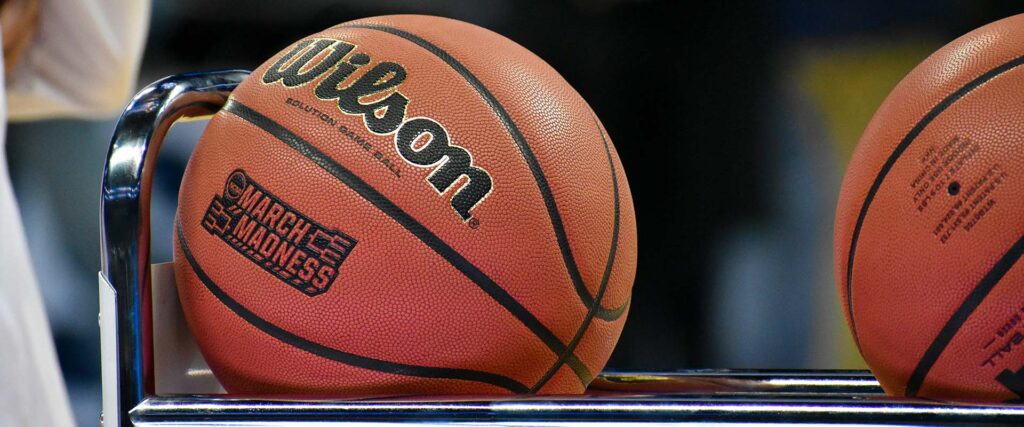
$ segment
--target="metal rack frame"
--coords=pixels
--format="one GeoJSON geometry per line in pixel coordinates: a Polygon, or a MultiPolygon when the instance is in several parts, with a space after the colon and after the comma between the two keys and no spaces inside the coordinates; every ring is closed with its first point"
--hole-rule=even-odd
{"type": "Polygon", "coordinates": [[[953,403],[886,397],[870,373],[858,371],[697,371],[666,373],[606,373],[598,377],[584,396],[418,396],[353,398],[330,400],[266,400],[211,396],[154,396],[149,241],[149,197],[157,153],[169,128],[176,120],[205,118],[218,111],[232,91],[249,74],[245,70],[184,74],[163,79],[144,88],[128,105],[116,126],[107,158],[101,195],[102,267],[100,282],[105,427],[150,426],[253,426],[416,423],[421,424],[452,424],[557,425],[650,423],[657,424],[787,424],[791,423],[874,424],[917,424],[1024,425],[1024,406],[983,403],[953,403]]]}

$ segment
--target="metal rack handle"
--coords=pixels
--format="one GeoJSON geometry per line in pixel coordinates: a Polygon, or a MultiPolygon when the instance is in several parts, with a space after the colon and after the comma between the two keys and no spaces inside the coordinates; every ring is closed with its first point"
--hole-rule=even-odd
{"type": "MultiPolygon", "coordinates": [[[[132,99],[117,122],[105,165],[101,194],[101,273],[114,290],[116,311],[116,362],[117,414],[105,414],[108,426],[130,426],[127,411],[135,407],[153,388],[150,301],[150,232],[149,209],[152,178],[155,172],[155,160],[167,131],[175,121],[184,118],[200,118],[212,115],[222,107],[232,90],[249,75],[244,69],[215,72],[182,74],[165,78],[144,88],[132,99]]],[[[105,383],[104,388],[113,386],[105,383]]]]}

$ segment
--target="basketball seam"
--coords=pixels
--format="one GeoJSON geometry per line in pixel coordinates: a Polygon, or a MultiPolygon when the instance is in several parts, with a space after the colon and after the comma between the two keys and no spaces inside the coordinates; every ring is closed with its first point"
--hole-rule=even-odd
{"type": "Polygon", "coordinates": [[[456,368],[448,368],[414,365],[377,359],[343,351],[322,345],[294,334],[260,317],[232,298],[206,274],[192,254],[185,238],[183,229],[179,221],[176,225],[179,245],[191,269],[203,285],[225,306],[250,325],[278,340],[314,355],[355,367],[392,374],[427,378],[461,380],[485,383],[505,389],[515,393],[523,393],[529,391],[526,386],[511,378],[488,372],[456,368]]]}
{"type": "Polygon", "coordinates": [[[863,354],[860,343],[853,309],[852,282],[854,258],[859,237],[868,210],[875,196],[887,174],[894,164],[906,149],[924,129],[934,119],[954,103],[964,96],[991,79],[1024,63],[1024,56],[1020,56],[1002,64],[990,70],[969,82],[945,98],[933,108],[920,120],[914,126],[894,149],[878,173],[861,206],[852,236],[847,261],[845,290],[847,310],[849,314],[850,324],[853,337],[859,351],[863,354]]]}
{"type": "Polygon", "coordinates": [[[599,287],[595,296],[596,303],[590,306],[584,319],[568,345],[566,350],[538,382],[531,388],[530,392],[538,392],[555,374],[565,362],[568,355],[573,353],[588,329],[590,324],[596,313],[596,309],[604,296],[614,263],[617,251],[620,226],[620,199],[617,172],[607,140],[595,115],[594,121],[602,140],[608,160],[612,176],[614,209],[614,216],[612,234],[612,239],[606,264],[599,287]]]}
{"type": "Polygon", "coordinates": [[[1024,235],[1022,235],[978,283],[967,297],[948,320],[924,353],[908,380],[905,392],[906,396],[913,397],[919,390],[927,374],[963,324],[984,300],[1001,279],[1024,253],[1024,235]]]}
{"type": "Polygon", "coordinates": [[[342,24],[332,28],[357,28],[381,31],[407,40],[425,49],[439,58],[459,73],[490,107],[518,147],[532,174],[543,198],[565,266],[575,290],[583,304],[588,308],[593,305],[598,305],[599,318],[610,321],[616,320],[625,310],[628,300],[619,307],[613,308],[600,307],[600,301],[590,294],[584,283],[571,251],[563,223],[552,192],[538,161],[527,143],[525,138],[510,116],[497,99],[472,72],[443,49],[420,37],[400,29],[383,25],[361,24],[342,24]]]}
{"type": "MultiPolygon", "coordinates": [[[[310,143],[278,123],[232,98],[221,110],[232,114],[258,127],[311,161],[336,178],[408,231],[459,271],[529,329],[556,355],[561,355],[567,347],[556,335],[498,284],[445,242],[406,212],[352,172],[346,169],[310,143]]],[[[574,353],[567,362],[584,384],[589,383],[593,376],[574,353]]]]}

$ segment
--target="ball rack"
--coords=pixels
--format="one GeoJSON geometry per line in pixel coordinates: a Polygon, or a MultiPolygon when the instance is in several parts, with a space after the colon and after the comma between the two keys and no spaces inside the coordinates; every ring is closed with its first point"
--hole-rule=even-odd
{"type": "Polygon", "coordinates": [[[797,424],[968,425],[1024,425],[1024,406],[983,402],[954,403],[886,396],[868,371],[708,371],[603,373],[582,396],[425,396],[359,397],[324,400],[257,399],[205,394],[158,394],[154,390],[153,298],[149,248],[150,238],[149,204],[156,157],[167,130],[177,121],[208,118],[222,107],[232,91],[249,74],[243,70],[175,75],[148,85],[133,98],[118,121],[107,157],[101,194],[102,268],[99,278],[104,427],[153,426],[254,426],[375,424],[468,425],[490,424],[567,426],[572,425],[648,423],[652,424],[761,425],[797,424]]]}

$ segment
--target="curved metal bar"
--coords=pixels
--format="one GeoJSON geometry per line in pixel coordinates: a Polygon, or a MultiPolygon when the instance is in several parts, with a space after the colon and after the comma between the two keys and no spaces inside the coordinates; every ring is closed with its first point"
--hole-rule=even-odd
{"type": "Polygon", "coordinates": [[[212,115],[225,103],[229,94],[249,74],[244,69],[218,72],[184,74],[165,78],[146,87],[135,96],[125,109],[115,128],[104,171],[101,195],[101,256],[102,274],[112,286],[115,293],[117,314],[116,324],[117,348],[117,399],[120,414],[105,414],[108,420],[114,416],[118,421],[106,425],[130,426],[127,412],[153,391],[151,329],[149,299],[150,230],[149,215],[150,192],[156,157],[167,130],[179,118],[196,118],[212,115]]]}

